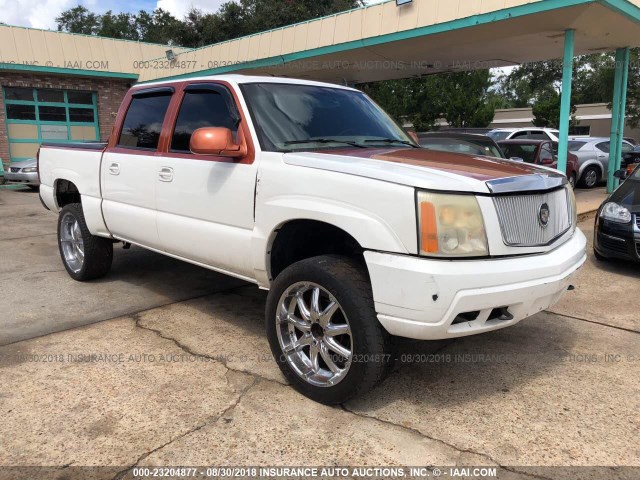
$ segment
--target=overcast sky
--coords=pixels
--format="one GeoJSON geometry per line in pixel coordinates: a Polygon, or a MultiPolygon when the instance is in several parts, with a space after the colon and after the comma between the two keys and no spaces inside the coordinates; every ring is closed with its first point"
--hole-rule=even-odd
{"type": "MultiPolygon", "coordinates": [[[[151,11],[158,7],[168,11],[178,18],[182,18],[190,8],[194,7],[206,12],[216,11],[225,0],[0,0],[0,23],[5,23],[11,25],[49,29],[57,29],[55,18],[63,11],[80,4],[92,11],[100,13],[110,10],[117,12],[137,12],[141,10],[151,11]]],[[[377,3],[382,0],[367,0],[369,4],[377,3]]]]}

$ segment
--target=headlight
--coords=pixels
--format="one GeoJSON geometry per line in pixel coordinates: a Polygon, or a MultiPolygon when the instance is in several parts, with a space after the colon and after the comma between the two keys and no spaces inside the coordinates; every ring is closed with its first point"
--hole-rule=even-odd
{"type": "Polygon", "coordinates": [[[605,204],[600,213],[600,217],[607,220],[619,223],[627,223],[631,222],[631,214],[628,209],[624,207],[613,202],[609,202],[605,204]]]}
{"type": "Polygon", "coordinates": [[[23,168],[22,171],[24,173],[33,173],[37,172],[37,167],[25,167],[27,168],[23,168]]]}
{"type": "Polygon", "coordinates": [[[446,194],[418,191],[417,198],[417,209],[418,213],[420,254],[429,256],[456,257],[488,256],[488,250],[486,233],[483,219],[479,205],[474,195],[464,195],[446,194]]]}

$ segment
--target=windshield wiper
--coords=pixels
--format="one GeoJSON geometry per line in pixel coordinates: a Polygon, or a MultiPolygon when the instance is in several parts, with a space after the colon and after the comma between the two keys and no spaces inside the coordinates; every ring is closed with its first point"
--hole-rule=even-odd
{"type": "Polygon", "coordinates": [[[327,138],[320,138],[318,139],[294,140],[284,142],[283,144],[286,146],[293,145],[309,143],[319,143],[323,144],[330,143],[341,143],[360,148],[366,148],[365,146],[352,141],[343,140],[327,138]]]}
{"type": "Polygon", "coordinates": [[[383,138],[379,139],[367,139],[363,141],[366,143],[388,143],[386,144],[395,143],[399,143],[410,146],[410,147],[415,148],[422,148],[412,143],[412,142],[399,139],[387,138],[383,138]]]}

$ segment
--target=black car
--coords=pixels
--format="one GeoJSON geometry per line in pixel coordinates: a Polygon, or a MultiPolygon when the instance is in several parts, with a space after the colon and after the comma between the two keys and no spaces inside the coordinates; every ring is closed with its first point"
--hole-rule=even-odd
{"type": "MultiPolygon", "coordinates": [[[[640,262],[640,167],[636,167],[621,185],[606,199],[597,212],[594,237],[594,255],[600,260],[613,258],[640,262]]],[[[624,178],[626,173],[624,169],[615,172],[616,178],[624,178]]]]}
{"type": "Polygon", "coordinates": [[[455,132],[429,132],[427,133],[418,134],[418,143],[424,148],[440,151],[452,152],[473,155],[479,155],[490,156],[500,158],[505,158],[504,154],[495,141],[486,135],[455,132]]]}

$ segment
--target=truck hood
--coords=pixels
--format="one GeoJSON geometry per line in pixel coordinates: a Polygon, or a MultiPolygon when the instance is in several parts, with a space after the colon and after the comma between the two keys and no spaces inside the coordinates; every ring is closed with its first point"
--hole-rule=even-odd
{"type": "Polygon", "coordinates": [[[405,148],[381,149],[364,149],[355,148],[325,150],[321,152],[293,152],[284,154],[284,162],[290,165],[319,169],[366,177],[399,184],[427,189],[487,193],[499,193],[532,190],[546,190],[566,183],[566,177],[558,171],[525,163],[492,157],[467,155],[424,149],[405,148]]]}

